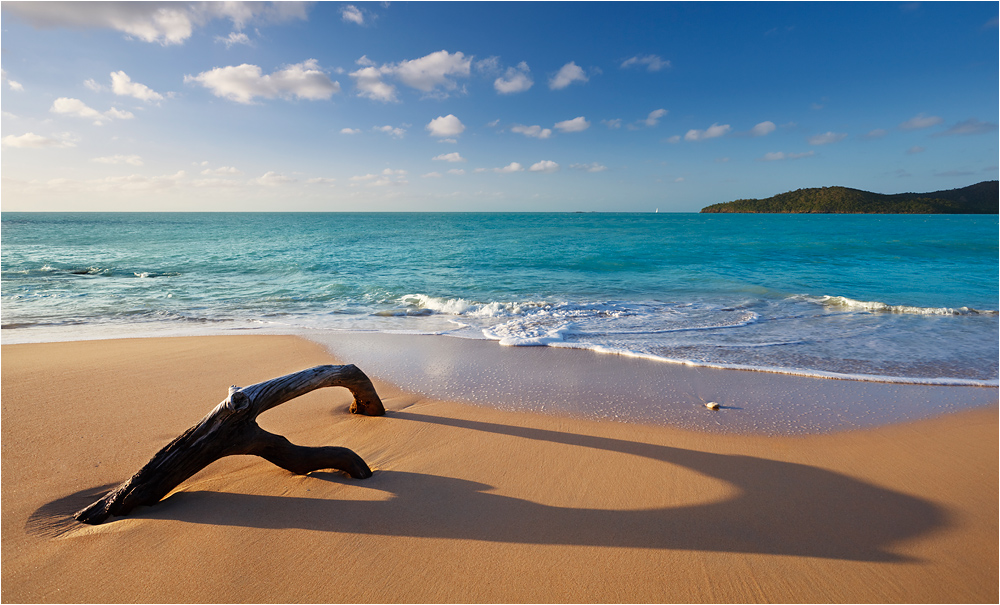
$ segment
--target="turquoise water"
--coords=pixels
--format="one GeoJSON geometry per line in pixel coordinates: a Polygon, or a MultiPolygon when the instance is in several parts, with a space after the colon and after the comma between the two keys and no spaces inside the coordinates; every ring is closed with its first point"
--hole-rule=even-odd
{"type": "Polygon", "coordinates": [[[758,369],[810,375],[949,384],[996,384],[998,373],[998,218],[994,216],[601,214],[326,214],[2,213],[2,339],[8,343],[129,334],[315,330],[400,332],[493,340],[509,346],[575,347],[699,365],[758,369]]]}

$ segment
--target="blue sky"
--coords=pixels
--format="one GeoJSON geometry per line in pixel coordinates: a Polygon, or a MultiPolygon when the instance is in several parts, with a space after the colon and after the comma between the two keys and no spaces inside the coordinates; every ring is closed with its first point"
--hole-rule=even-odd
{"type": "Polygon", "coordinates": [[[997,2],[885,3],[569,3],[164,3],[4,2],[2,16],[2,210],[20,210],[613,211],[694,211],[718,201],[768,196],[797,188],[840,185],[886,193],[957,188],[998,177],[998,6],[997,2]]]}

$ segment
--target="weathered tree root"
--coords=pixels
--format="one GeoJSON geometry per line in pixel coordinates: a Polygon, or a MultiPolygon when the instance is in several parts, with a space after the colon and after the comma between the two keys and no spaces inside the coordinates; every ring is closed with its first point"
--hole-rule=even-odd
{"type": "Polygon", "coordinates": [[[80,522],[94,525],[102,523],[110,517],[127,515],[135,506],[156,504],[175,487],[211,463],[225,456],[245,454],[256,455],[296,474],[306,474],[315,470],[332,468],[346,472],[353,478],[362,479],[372,476],[372,472],[363,459],[349,449],[340,447],[305,447],[292,444],[285,437],[264,431],[256,424],[256,419],[262,412],[321,387],[340,386],[348,388],[355,397],[350,412],[371,416],[384,415],[385,409],[369,378],[354,365],[326,365],[316,367],[242,388],[231,386],[227,397],[197,424],[190,428],[154,455],[152,459],[128,480],[73,516],[80,522]]]}

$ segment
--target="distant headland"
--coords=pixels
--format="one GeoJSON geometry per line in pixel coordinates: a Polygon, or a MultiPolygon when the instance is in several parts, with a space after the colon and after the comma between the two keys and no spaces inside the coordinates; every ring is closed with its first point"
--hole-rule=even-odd
{"type": "Polygon", "coordinates": [[[701,213],[840,213],[863,214],[998,214],[1000,199],[998,192],[998,180],[981,182],[964,188],[924,193],[880,194],[840,186],[801,189],[776,195],[765,199],[744,199],[710,205],[702,209],[701,213]]]}

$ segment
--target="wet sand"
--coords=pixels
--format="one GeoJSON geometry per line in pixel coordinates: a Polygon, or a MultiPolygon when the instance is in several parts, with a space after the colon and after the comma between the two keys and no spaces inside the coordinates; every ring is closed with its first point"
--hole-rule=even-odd
{"type": "MultiPolygon", "coordinates": [[[[2,600],[10,602],[996,602],[998,598],[998,411],[995,402],[914,421],[801,436],[709,432],[647,423],[584,419],[563,413],[545,414],[428,398],[373,376],[388,413],[376,419],[349,415],[350,393],[323,388],[261,415],[260,425],[301,445],[341,445],[355,450],[376,472],[364,481],[326,470],[299,477],[256,457],[236,456],[213,463],[156,505],[93,528],[68,521],[69,516],[136,471],[156,452],[224,399],[229,384],[246,385],[335,360],[318,344],[289,336],[224,336],[4,345],[2,349],[2,600]]],[[[565,373],[583,361],[555,361],[535,372],[565,373]]],[[[620,371],[613,357],[597,358],[607,372],[620,371]]],[[[844,396],[818,386],[822,397],[844,396]]],[[[418,342],[406,354],[420,357],[418,342]]]]}

